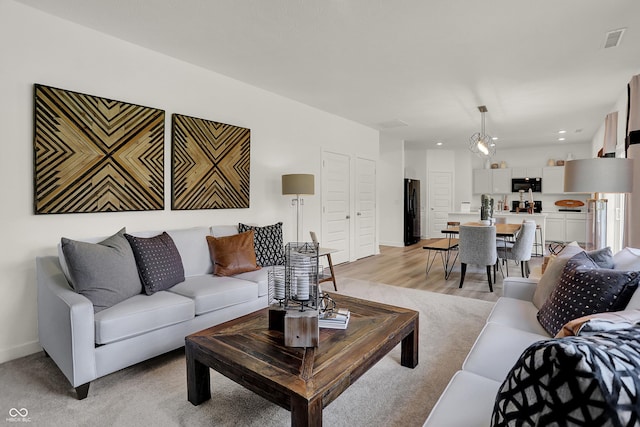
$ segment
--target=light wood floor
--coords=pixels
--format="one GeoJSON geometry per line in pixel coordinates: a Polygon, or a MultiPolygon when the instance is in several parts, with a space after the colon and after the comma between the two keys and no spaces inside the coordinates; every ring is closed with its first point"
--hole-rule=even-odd
{"type": "MultiPolygon", "coordinates": [[[[467,271],[462,289],[459,289],[460,273],[460,264],[457,260],[448,281],[444,279],[444,273],[439,255],[436,259],[428,275],[426,275],[427,251],[422,248],[429,240],[424,240],[416,244],[405,247],[380,246],[380,254],[365,258],[349,263],[345,263],[335,266],[338,289],[341,277],[371,281],[395,286],[420,289],[440,293],[456,295],[490,301],[496,301],[502,294],[502,276],[498,270],[492,293],[489,292],[485,268],[469,265],[467,271]]],[[[530,268],[534,273],[541,267],[543,257],[531,257],[530,268]]],[[[509,275],[521,277],[520,267],[512,261],[509,265],[509,275]]]]}

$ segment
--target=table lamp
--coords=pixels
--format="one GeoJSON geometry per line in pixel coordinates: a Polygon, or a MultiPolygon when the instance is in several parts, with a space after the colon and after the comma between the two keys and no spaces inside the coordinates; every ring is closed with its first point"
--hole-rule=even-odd
{"type": "Polygon", "coordinates": [[[292,200],[292,205],[296,205],[296,242],[299,242],[300,229],[301,223],[300,219],[301,209],[301,205],[303,205],[303,199],[299,196],[304,195],[314,195],[314,174],[287,174],[282,176],[282,195],[293,195],[297,196],[292,200]]]}
{"type": "Polygon", "coordinates": [[[591,159],[570,160],[565,163],[564,178],[564,191],[568,193],[594,193],[594,198],[587,200],[587,226],[586,249],[591,250],[607,247],[607,199],[600,198],[600,193],[630,193],[633,189],[633,159],[621,158],[595,158],[591,159]]]}

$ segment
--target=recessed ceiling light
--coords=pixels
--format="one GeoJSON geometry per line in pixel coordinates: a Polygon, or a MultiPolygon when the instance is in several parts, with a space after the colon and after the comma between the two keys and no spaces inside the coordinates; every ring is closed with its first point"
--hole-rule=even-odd
{"type": "Polygon", "coordinates": [[[559,134],[563,134],[566,133],[566,130],[559,130],[558,132],[559,134]]]}
{"type": "Polygon", "coordinates": [[[558,138],[558,141],[565,141],[566,138],[562,137],[558,138]]]}
{"type": "Polygon", "coordinates": [[[442,146],[443,144],[443,142],[437,142],[436,145],[438,146],[442,146]]]}
{"type": "Polygon", "coordinates": [[[497,140],[500,138],[494,136],[493,138],[492,136],[492,140],[496,141],[497,140]]]}

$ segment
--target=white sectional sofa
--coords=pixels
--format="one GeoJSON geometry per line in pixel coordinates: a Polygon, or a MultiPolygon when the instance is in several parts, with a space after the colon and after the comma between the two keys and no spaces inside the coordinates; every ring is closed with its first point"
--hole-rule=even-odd
{"type": "MultiPolygon", "coordinates": [[[[237,226],[213,226],[168,231],[183,261],[185,280],[169,289],[149,295],[141,293],[96,313],[90,300],[73,290],[64,271],[64,254],[36,258],[38,298],[38,324],[40,344],[65,375],[81,399],[87,397],[90,381],[182,346],[186,335],[247,314],[267,306],[268,292],[268,267],[230,277],[214,276],[206,235],[219,237],[237,234],[237,226]]],[[[154,236],[161,232],[132,233],[142,238],[154,236]]],[[[92,243],[99,242],[101,238],[85,240],[92,243]]]]}
{"type": "MultiPolygon", "coordinates": [[[[464,362],[461,370],[455,373],[434,407],[424,425],[428,427],[461,427],[490,426],[497,394],[503,382],[526,348],[535,343],[552,338],[539,323],[537,317],[538,309],[533,301],[539,279],[506,277],[504,281],[503,296],[498,299],[482,330],[464,362]]],[[[627,248],[626,256],[635,257],[631,266],[627,260],[623,261],[629,270],[640,270],[640,250],[627,248]]],[[[640,309],[640,292],[635,291],[625,310],[640,309]]]]}

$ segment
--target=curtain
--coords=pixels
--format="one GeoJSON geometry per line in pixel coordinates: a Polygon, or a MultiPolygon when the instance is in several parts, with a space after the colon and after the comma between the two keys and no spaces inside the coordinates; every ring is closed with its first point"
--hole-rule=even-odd
{"type": "Polygon", "coordinates": [[[618,111],[607,114],[605,121],[604,139],[603,150],[603,157],[615,157],[616,152],[617,138],[618,111]]]}
{"type": "Polygon", "coordinates": [[[625,206],[625,229],[623,242],[623,246],[640,248],[640,213],[640,75],[634,75],[628,86],[628,102],[626,134],[626,157],[634,159],[633,176],[634,174],[634,185],[633,192],[627,195],[627,200],[625,206]]]}

